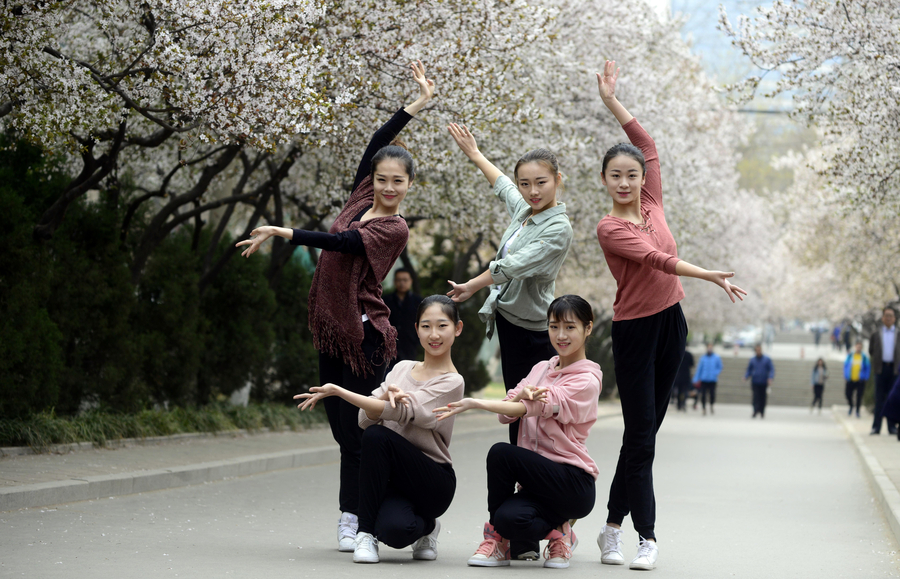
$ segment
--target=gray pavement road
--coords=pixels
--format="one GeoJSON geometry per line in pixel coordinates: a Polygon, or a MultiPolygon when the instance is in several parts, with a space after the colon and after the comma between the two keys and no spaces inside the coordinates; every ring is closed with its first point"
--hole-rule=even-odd
{"type": "MultiPolygon", "coordinates": [[[[459,483],[456,499],[443,520],[437,562],[412,562],[409,550],[397,551],[382,546],[380,565],[360,566],[335,550],[337,464],[333,463],[156,492],[0,513],[0,577],[78,578],[83,577],[353,577],[363,573],[368,577],[466,577],[509,572],[465,567],[465,561],[477,544],[486,514],[484,457],[490,445],[505,436],[500,426],[495,432],[456,440],[452,447],[459,483]]],[[[897,547],[846,435],[829,415],[811,415],[803,408],[769,408],[765,421],[751,420],[745,407],[720,405],[715,416],[669,414],[659,439],[655,472],[660,550],[658,576],[683,578],[760,577],[846,577],[859,578],[900,576],[897,547]]],[[[605,517],[604,505],[622,431],[621,417],[598,421],[588,445],[599,465],[598,500],[594,513],[574,526],[581,542],[568,571],[543,570],[538,563],[513,563],[513,569],[526,573],[562,573],[572,577],[619,576],[636,573],[625,568],[601,565],[595,539],[605,517]]],[[[633,554],[637,537],[630,528],[626,533],[626,556],[633,554]]]]}

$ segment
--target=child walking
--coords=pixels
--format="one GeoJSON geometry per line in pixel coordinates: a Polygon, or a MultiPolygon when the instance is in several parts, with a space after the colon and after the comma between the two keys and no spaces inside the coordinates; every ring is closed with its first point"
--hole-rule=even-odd
{"type": "Polygon", "coordinates": [[[471,408],[497,413],[501,423],[520,422],[516,446],[502,442],[494,444],[487,456],[489,518],[484,527],[484,539],[467,564],[471,566],[497,567],[510,565],[510,539],[536,543],[544,539],[549,541],[544,553],[544,568],[567,568],[577,541],[569,521],[589,514],[595,502],[595,486],[598,470],[585,445],[590,429],[597,419],[597,408],[602,379],[601,367],[585,357],[585,342],[592,330],[593,314],[591,306],[579,296],[565,295],[553,300],[548,309],[548,337],[558,355],[536,364],[522,381],[501,402],[467,398],[435,410],[443,421],[471,408]]]}

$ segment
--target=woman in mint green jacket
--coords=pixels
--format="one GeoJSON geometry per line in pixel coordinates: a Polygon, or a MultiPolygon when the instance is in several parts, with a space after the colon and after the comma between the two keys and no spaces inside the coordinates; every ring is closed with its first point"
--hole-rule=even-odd
{"type": "MultiPolygon", "coordinates": [[[[557,192],[563,188],[556,155],[546,149],[536,149],[527,153],[517,162],[514,172],[515,183],[508,178],[479,151],[475,139],[465,126],[452,124],[447,128],[463,152],[482,172],[493,188],[493,192],[505,205],[511,221],[502,237],[498,252],[486,271],[462,284],[449,281],[453,289],[446,294],[458,303],[464,301],[481,289],[490,286],[490,293],[478,315],[487,325],[487,337],[497,328],[505,390],[512,391],[538,362],[549,359],[556,354],[548,335],[547,310],[554,298],[555,280],[571,245],[573,233],[564,204],[557,201],[557,192]]],[[[521,559],[537,559],[538,545],[512,544],[512,556],[521,559]]],[[[516,445],[519,421],[510,424],[510,443],[516,445]]]]}

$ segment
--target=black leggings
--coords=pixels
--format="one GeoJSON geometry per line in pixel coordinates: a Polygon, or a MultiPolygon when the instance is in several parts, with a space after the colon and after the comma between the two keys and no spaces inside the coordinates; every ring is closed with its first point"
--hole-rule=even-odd
{"type": "Polygon", "coordinates": [[[381,425],[372,425],[365,430],[362,437],[362,452],[360,468],[359,531],[373,534],[380,541],[394,548],[404,548],[435,529],[435,518],[446,512],[455,493],[456,477],[451,465],[434,461],[397,432],[381,425]]]}
{"type": "MultiPolygon", "coordinates": [[[[362,431],[358,425],[358,408],[336,396],[324,398],[323,402],[334,439],[338,443],[340,450],[340,477],[339,500],[341,511],[358,515],[359,491],[359,471],[362,431]]],[[[365,377],[357,376],[341,357],[332,356],[324,352],[319,352],[319,374],[320,384],[332,383],[358,394],[368,396],[381,385],[385,366],[382,359],[376,366],[375,353],[381,346],[383,342],[382,336],[369,322],[365,322],[363,348],[366,357],[376,372],[365,377]]]]}
{"type": "Polygon", "coordinates": [[[490,450],[487,457],[488,499],[489,521],[500,535],[506,539],[521,541],[538,541],[544,539],[550,531],[572,518],[583,518],[592,511],[595,501],[595,480],[593,475],[574,465],[557,463],[533,451],[505,443],[496,443],[490,450]],[[522,491],[515,492],[516,482],[522,485],[522,491]]]}
{"type": "Polygon", "coordinates": [[[816,407],[817,403],[820,410],[822,408],[822,404],[824,388],[824,384],[816,384],[813,386],[814,396],[812,403],[812,407],[816,407]]]}
{"type": "MultiPolygon", "coordinates": [[[[509,391],[516,388],[538,362],[548,360],[556,354],[550,342],[547,330],[539,331],[528,330],[515,325],[507,320],[497,311],[495,321],[500,349],[501,365],[505,389],[509,391]]],[[[519,421],[515,421],[509,424],[510,434],[510,444],[517,445],[517,440],[519,421]]]]}
{"type": "Polygon", "coordinates": [[[622,407],[624,426],[623,442],[609,496],[607,522],[620,525],[630,512],[635,530],[645,539],[655,539],[655,502],[652,473],[656,436],[668,408],[668,399],[685,349],[687,326],[680,305],[676,304],[663,311],[648,317],[612,322],[612,342],[617,386],[622,407]]]}
{"type": "Polygon", "coordinates": [[[706,408],[706,404],[707,394],[709,395],[709,402],[711,410],[715,402],[715,397],[717,382],[701,382],[700,395],[702,407],[704,409],[706,408]]]}

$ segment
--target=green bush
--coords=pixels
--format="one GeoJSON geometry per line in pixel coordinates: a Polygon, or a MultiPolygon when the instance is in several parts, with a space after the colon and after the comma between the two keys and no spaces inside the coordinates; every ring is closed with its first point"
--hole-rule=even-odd
{"type": "Polygon", "coordinates": [[[41,451],[52,445],[79,442],[91,442],[101,447],[111,441],[127,438],[141,438],[200,432],[215,433],[241,429],[252,431],[266,428],[279,431],[285,427],[295,431],[326,423],[327,419],[323,408],[300,412],[295,407],[273,404],[252,404],[247,407],[234,406],[226,403],[214,403],[202,408],[175,408],[171,410],[145,410],[134,414],[112,413],[96,410],[74,417],[60,417],[52,410],[35,414],[26,418],[0,419],[0,446],[28,446],[41,451]]]}

